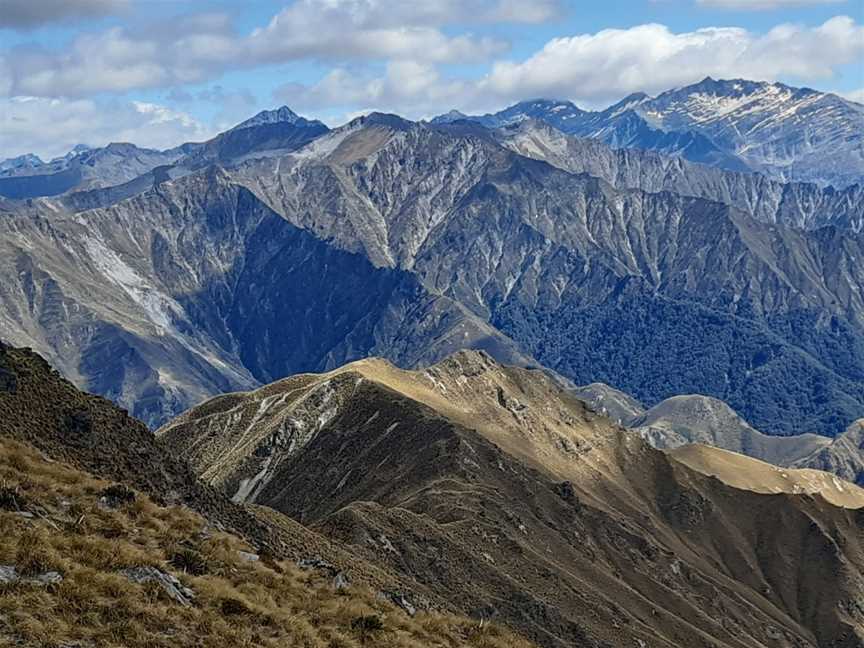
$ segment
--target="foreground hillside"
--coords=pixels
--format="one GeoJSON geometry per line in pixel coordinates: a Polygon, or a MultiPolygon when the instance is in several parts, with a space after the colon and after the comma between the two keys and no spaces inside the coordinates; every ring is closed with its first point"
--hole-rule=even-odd
{"type": "Polygon", "coordinates": [[[472,614],[499,619],[544,646],[830,646],[859,647],[863,642],[864,614],[859,602],[864,580],[864,491],[829,475],[791,472],[791,479],[779,478],[774,467],[759,462],[743,463],[749,482],[733,482],[724,454],[707,451],[681,460],[654,449],[569,395],[543,372],[503,367],[485,354],[465,351],[421,372],[403,371],[381,360],[364,360],[326,374],[295,376],[252,392],[221,396],[193,409],[159,431],[160,442],[189,458],[196,472],[239,502],[257,503],[288,514],[373,561],[405,574],[472,614]]]}
{"type": "Polygon", "coordinates": [[[47,646],[306,646],[310,648],[341,646],[529,646],[503,629],[446,613],[454,607],[413,582],[368,562],[280,514],[241,507],[197,481],[184,462],[159,446],[146,428],[104,399],[80,393],[32,352],[0,346],[0,645],[47,646]],[[444,613],[416,612],[419,607],[444,609],[444,613]]]}
{"type": "Polygon", "coordinates": [[[0,437],[0,633],[1,645],[46,646],[121,646],[125,648],[167,646],[301,646],[319,648],[373,646],[403,648],[472,646],[490,648],[529,647],[528,643],[493,625],[483,626],[467,619],[436,613],[409,616],[370,589],[351,585],[345,573],[335,585],[333,574],[255,553],[256,549],[235,536],[217,530],[205,518],[181,506],[160,506],[144,495],[49,459],[31,447],[0,437]]]}

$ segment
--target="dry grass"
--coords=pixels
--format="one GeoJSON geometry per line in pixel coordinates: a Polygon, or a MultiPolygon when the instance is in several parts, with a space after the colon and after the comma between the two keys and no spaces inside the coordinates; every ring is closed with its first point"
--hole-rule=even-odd
{"type": "Polygon", "coordinates": [[[0,508],[0,565],[15,565],[20,574],[37,575],[54,570],[63,575],[63,582],[45,587],[19,583],[0,588],[0,644],[33,646],[204,647],[291,646],[301,648],[359,648],[363,646],[405,648],[469,646],[479,648],[528,648],[529,644],[499,627],[448,615],[423,612],[412,618],[360,586],[336,591],[326,575],[298,569],[293,563],[244,560],[239,551],[253,551],[235,536],[210,531],[204,518],[184,508],[158,506],[143,495],[125,496],[122,489],[109,490],[115,509],[100,502],[112,484],[44,458],[27,446],[0,438],[0,481],[9,504],[0,508]],[[189,607],[170,600],[158,585],[133,585],[119,570],[150,565],[172,574],[198,595],[189,607]],[[18,507],[35,514],[31,519],[20,515],[18,507]]]}

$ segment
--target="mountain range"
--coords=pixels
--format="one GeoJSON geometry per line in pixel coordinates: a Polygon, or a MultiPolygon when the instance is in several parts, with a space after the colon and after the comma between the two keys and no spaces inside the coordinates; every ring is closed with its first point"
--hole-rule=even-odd
{"type": "Polygon", "coordinates": [[[583,111],[569,102],[536,100],[480,117],[454,112],[426,122],[375,112],[333,128],[284,108],[260,113],[210,140],[156,152],[126,143],[79,149],[48,163],[29,155],[0,164],[0,644],[87,646],[129,641],[130,645],[455,646],[541,648],[861,648],[864,644],[864,187],[862,106],[830,95],[778,84],[708,80],[656,96],[634,95],[602,112],[583,111]]]}
{"type": "Polygon", "coordinates": [[[864,420],[858,419],[834,439],[809,433],[789,436],[775,436],[767,435],[755,429],[727,404],[717,399],[700,395],[685,395],[668,398],[646,410],[640,403],[628,395],[602,383],[596,383],[576,388],[573,393],[592,408],[637,433],[654,447],[661,449],[674,449],[690,444],[704,444],[759,459],[778,466],[821,470],[832,473],[848,481],[864,486],[864,420]]]}
{"type": "MultiPolygon", "coordinates": [[[[88,159],[94,176],[79,188],[59,195],[0,201],[1,274],[0,319],[5,340],[37,349],[78,385],[116,400],[154,428],[210,395],[249,388],[298,372],[326,370],[373,353],[410,368],[434,362],[463,347],[483,348],[504,362],[545,366],[578,385],[600,381],[623,390],[650,407],[670,396],[699,393],[724,400],[763,433],[838,435],[864,414],[864,297],[860,264],[862,189],[782,182],[748,171],[722,169],[651,150],[613,148],[598,139],[578,139],[560,131],[567,110],[550,111],[558,122],[521,114],[515,106],[503,126],[460,119],[425,123],[374,113],[332,130],[284,108],[263,113],[203,144],[185,144],[145,162],[133,148],[127,165],[110,157],[119,145],[79,153],[66,162],[72,170],[88,159]]],[[[736,81],[687,87],[654,99],[628,97],[624,105],[653,106],[709,105],[679,98],[722,92],[741,101],[736,81]]],[[[789,93],[770,84],[744,84],[755,106],[773,106],[764,97],[789,93]]],[[[859,110],[849,102],[830,128],[854,128],[859,110]]],[[[5,178],[15,182],[52,176],[18,174],[5,178]]],[[[812,95],[803,91],[789,94],[797,103],[812,95]]]]}
{"type": "Polygon", "coordinates": [[[296,375],[250,393],[223,395],[196,407],[156,432],[159,441],[187,458],[204,481],[232,495],[235,502],[262,505],[284,513],[371,559],[412,577],[477,615],[499,619],[542,646],[696,645],[769,645],[781,637],[790,644],[856,642],[834,615],[845,618],[843,592],[822,590],[815,563],[837,553],[818,549],[821,525],[832,515],[840,535],[852,590],[858,587],[856,530],[841,519],[864,504],[864,491],[820,471],[779,470],[767,464],[703,446],[688,446],[667,455],[587,408],[542,371],[500,366],[484,352],[461,352],[422,371],[404,371],[376,358],[359,361],[322,375],[296,375]],[[805,564],[814,571],[790,576],[788,566],[805,564]],[[767,537],[755,529],[772,529],[767,537]]]}
{"type": "Polygon", "coordinates": [[[861,183],[864,161],[861,133],[864,129],[864,106],[833,94],[776,83],[755,82],[742,79],[716,80],[708,77],[699,83],[665,92],[653,98],[643,93],[631,95],[605,110],[596,112],[581,110],[571,102],[540,99],[522,102],[497,113],[475,116],[452,112],[433,119],[437,123],[468,119],[496,128],[532,118],[540,120],[567,134],[599,139],[615,148],[634,148],[650,150],[734,171],[751,170],[781,181],[802,181],[833,185],[839,188],[861,183]]]}

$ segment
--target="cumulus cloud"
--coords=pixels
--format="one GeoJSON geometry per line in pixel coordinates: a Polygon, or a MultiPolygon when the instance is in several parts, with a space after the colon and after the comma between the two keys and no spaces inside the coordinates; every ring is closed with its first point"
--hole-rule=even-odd
{"type": "Polygon", "coordinates": [[[290,84],[276,92],[279,99],[308,110],[356,105],[403,112],[417,118],[454,106],[464,110],[487,110],[512,101],[541,96],[571,99],[589,106],[602,106],[635,91],[654,93],[698,81],[706,76],[768,80],[791,76],[807,80],[831,78],[837,66],[857,61],[864,52],[864,28],[848,17],[836,17],[813,29],[785,23],[761,35],[739,28],[709,28],[676,34],[664,25],[651,24],[555,39],[524,61],[498,61],[484,77],[472,80],[445,78],[434,64],[411,61],[389,64],[384,75],[370,78],[342,68],[332,70],[313,86],[290,84]]]}
{"type": "Polygon", "coordinates": [[[539,52],[522,62],[500,62],[495,64],[490,74],[478,84],[481,89],[495,95],[509,98],[542,95],[598,100],[614,99],[634,91],[654,92],[690,83],[709,75],[721,78],[745,77],[760,80],[774,80],[781,76],[792,76],[804,79],[822,79],[831,77],[836,66],[855,62],[864,52],[864,28],[847,16],[838,16],[813,29],[792,24],[780,25],[761,35],[739,28],[706,28],[691,32],[675,33],[664,25],[648,24],[622,30],[614,29],[589,34],[551,40],[539,52]]]}
{"type": "Polygon", "coordinates": [[[364,106],[363,112],[374,110],[397,112],[414,117],[427,115],[439,109],[452,106],[456,102],[463,102],[466,97],[476,92],[476,86],[470,81],[444,79],[435,65],[406,60],[388,62],[384,75],[376,78],[339,68],[333,69],[318,82],[310,86],[298,84],[287,84],[274,91],[274,98],[301,110],[316,111],[323,109],[348,109],[353,106],[364,106]]]}
{"type": "Polygon", "coordinates": [[[697,4],[703,6],[713,8],[741,10],[769,10],[785,8],[797,8],[811,6],[838,4],[846,2],[846,0],[697,0],[697,4]]]}
{"type": "Polygon", "coordinates": [[[132,142],[140,146],[159,148],[169,148],[183,141],[200,141],[213,135],[213,131],[187,114],[154,103],[119,101],[98,102],[90,99],[67,100],[32,97],[18,97],[0,101],[0,157],[12,157],[33,151],[46,160],[64,154],[77,144],[85,143],[94,147],[118,141],[132,142]]]}
{"type": "Polygon", "coordinates": [[[209,13],[180,17],[154,26],[133,28],[116,27],[100,32],[82,34],[61,51],[23,46],[1,54],[7,69],[6,94],[85,97],[102,92],[123,92],[133,89],[168,87],[205,81],[230,70],[300,60],[336,62],[402,59],[434,63],[464,63],[485,61],[506,51],[508,44],[500,39],[448,33],[447,27],[478,23],[522,22],[537,23],[560,14],[559,0],[441,0],[435,3],[391,2],[383,0],[295,0],[264,25],[246,34],[237,33],[227,13],[209,13]]]}
{"type": "Polygon", "coordinates": [[[30,30],[50,24],[96,18],[115,13],[129,6],[128,0],[3,0],[0,10],[0,28],[9,28],[17,30],[30,30]]]}
{"type": "Polygon", "coordinates": [[[266,27],[253,31],[245,44],[254,60],[268,62],[306,58],[323,60],[408,58],[439,62],[464,62],[482,60],[500,52],[507,46],[499,41],[462,35],[450,37],[438,29],[443,19],[436,10],[425,9],[420,2],[415,10],[411,5],[396,3],[391,7],[376,0],[300,0],[276,14],[266,27]]]}
{"type": "Polygon", "coordinates": [[[473,80],[445,78],[436,65],[414,61],[391,62],[382,76],[372,78],[340,67],[332,70],[312,86],[289,84],[276,91],[277,98],[307,110],[358,105],[385,110],[397,110],[418,118],[455,106],[465,110],[487,110],[511,101],[540,96],[572,99],[587,105],[601,106],[636,91],[654,93],[695,82],[709,75],[719,78],[744,77],[771,81],[785,75],[817,80],[831,77],[836,66],[852,62],[864,54],[864,29],[848,17],[836,17],[811,30],[797,25],[781,25],[760,36],[741,28],[710,28],[676,34],[663,25],[653,24],[550,40],[541,50],[522,62],[501,61],[494,64],[486,76],[473,80]]]}

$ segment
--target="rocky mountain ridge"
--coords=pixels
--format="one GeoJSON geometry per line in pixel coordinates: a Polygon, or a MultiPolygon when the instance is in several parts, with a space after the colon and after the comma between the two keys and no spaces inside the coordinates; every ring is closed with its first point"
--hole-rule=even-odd
{"type": "Polygon", "coordinates": [[[619,189],[639,189],[653,193],[665,191],[722,202],[751,215],[761,222],[781,224],[799,229],[814,230],[828,226],[860,232],[864,226],[864,182],[840,190],[819,187],[813,183],[781,182],[760,174],[730,171],[703,164],[696,164],[679,157],[668,157],[655,152],[626,148],[612,148],[594,139],[571,137],[539,120],[527,119],[497,131],[502,144],[523,155],[543,160],[555,166],[574,173],[583,173],[603,179],[619,189]]]}
{"type": "Polygon", "coordinates": [[[691,645],[770,646],[779,642],[799,646],[856,645],[862,641],[854,602],[862,582],[858,507],[864,504],[864,491],[823,473],[788,470],[785,477],[768,465],[706,453],[680,459],[652,449],[639,438],[587,409],[541,371],[503,367],[481,352],[462,352],[422,371],[405,371],[379,359],[366,359],[325,374],[293,376],[253,392],[220,396],[189,411],[157,432],[161,443],[188,457],[198,474],[236,499],[275,508],[341,542],[448,595],[473,614],[500,619],[543,646],[691,645]],[[765,484],[770,496],[725,484],[745,473],[754,484],[765,484]],[[836,566],[816,565],[839,553],[843,555],[836,566]],[[809,566],[803,573],[788,568],[792,564],[809,566]],[[823,550],[821,536],[838,550],[823,550]],[[848,510],[826,503],[836,497],[848,510]],[[844,537],[836,546],[827,537],[844,537]],[[772,528],[769,538],[758,529],[772,528]]]}
{"type": "Polygon", "coordinates": [[[662,93],[655,98],[637,93],[602,111],[583,111],[570,102],[535,100],[517,104],[494,114],[467,117],[460,113],[444,115],[434,120],[439,123],[459,119],[471,119],[494,128],[514,124],[529,118],[539,119],[568,134],[598,139],[616,148],[633,148],[651,150],[732,171],[757,171],[781,182],[804,181],[842,188],[861,183],[864,172],[864,146],[861,134],[864,130],[864,106],[829,93],[822,93],[806,88],[793,88],[780,83],[755,82],[739,79],[718,81],[708,77],[701,82],[662,93]]]}
{"type": "Polygon", "coordinates": [[[381,563],[376,564],[275,511],[239,505],[197,479],[185,461],[160,443],[144,425],[103,398],[79,392],[32,351],[0,345],[0,542],[0,605],[3,611],[0,640],[5,645],[83,644],[136,646],[253,644],[262,646],[321,645],[336,641],[347,648],[362,646],[519,647],[530,648],[528,642],[490,623],[454,616],[455,604],[381,563]],[[375,626],[363,627],[358,617],[374,617],[375,626]]]}

